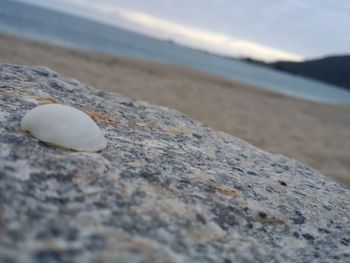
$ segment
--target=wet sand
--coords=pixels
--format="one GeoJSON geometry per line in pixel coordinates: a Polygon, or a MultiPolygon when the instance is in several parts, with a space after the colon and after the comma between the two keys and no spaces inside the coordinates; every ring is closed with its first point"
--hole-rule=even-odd
{"type": "Polygon", "coordinates": [[[279,153],[303,162],[318,170],[325,175],[334,179],[350,187],[350,106],[339,106],[325,105],[288,97],[263,90],[252,86],[182,67],[124,58],[59,47],[21,39],[6,35],[0,34],[0,63],[34,64],[47,66],[61,73],[79,80],[100,89],[118,92],[127,96],[174,108],[214,128],[234,135],[270,152],[279,153]]]}

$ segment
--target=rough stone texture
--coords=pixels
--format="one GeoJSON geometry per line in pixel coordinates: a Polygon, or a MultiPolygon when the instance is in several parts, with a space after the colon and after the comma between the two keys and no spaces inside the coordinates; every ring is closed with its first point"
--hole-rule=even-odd
{"type": "Polygon", "coordinates": [[[91,88],[77,81],[60,76],[47,68],[10,65],[0,65],[0,72],[0,220],[0,262],[234,262],[350,262],[350,191],[302,164],[278,155],[272,155],[224,133],[216,132],[176,111],[132,100],[115,93],[108,93],[91,88]],[[73,152],[45,144],[20,130],[20,121],[26,112],[36,106],[45,103],[62,103],[82,109],[94,118],[106,136],[108,147],[100,153],[73,152]]]}

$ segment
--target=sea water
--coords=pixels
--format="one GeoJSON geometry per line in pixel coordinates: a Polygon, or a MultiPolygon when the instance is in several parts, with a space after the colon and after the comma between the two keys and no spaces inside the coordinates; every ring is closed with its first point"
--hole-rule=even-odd
{"type": "Polygon", "coordinates": [[[104,24],[66,14],[21,3],[5,0],[0,0],[0,32],[3,32],[42,41],[61,45],[128,57],[145,59],[188,67],[236,80],[265,89],[288,95],[313,101],[338,104],[350,104],[350,92],[339,87],[277,71],[263,66],[252,64],[236,59],[226,58],[209,54],[142,35],[104,24]]]}

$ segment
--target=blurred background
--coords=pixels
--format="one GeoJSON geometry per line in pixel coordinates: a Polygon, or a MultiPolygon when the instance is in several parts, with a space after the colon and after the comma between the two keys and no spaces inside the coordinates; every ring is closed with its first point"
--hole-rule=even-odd
{"type": "Polygon", "coordinates": [[[343,0],[304,1],[286,0],[246,0],[242,1],[222,0],[65,0],[0,0],[0,63],[33,64],[47,66],[59,72],[103,90],[118,92],[131,97],[174,108],[200,121],[217,130],[224,131],[271,152],[285,155],[305,163],[345,185],[350,186],[350,38],[348,32],[350,25],[350,2],[343,0]]]}

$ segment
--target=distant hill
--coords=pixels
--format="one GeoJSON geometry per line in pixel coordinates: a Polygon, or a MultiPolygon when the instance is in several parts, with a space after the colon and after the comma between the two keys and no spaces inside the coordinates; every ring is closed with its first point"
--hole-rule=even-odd
{"type": "Polygon", "coordinates": [[[344,88],[350,90],[350,55],[346,55],[342,56],[332,56],[319,59],[305,61],[303,62],[293,62],[281,61],[273,63],[266,63],[247,58],[244,59],[245,61],[262,65],[265,65],[272,68],[283,71],[293,74],[302,76],[318,80],[344,88]]]}

